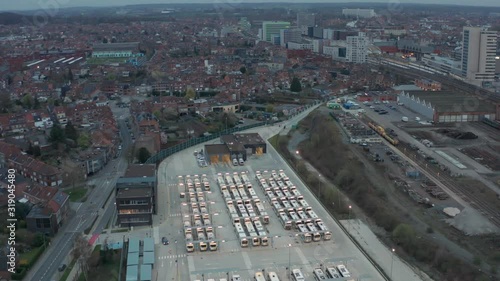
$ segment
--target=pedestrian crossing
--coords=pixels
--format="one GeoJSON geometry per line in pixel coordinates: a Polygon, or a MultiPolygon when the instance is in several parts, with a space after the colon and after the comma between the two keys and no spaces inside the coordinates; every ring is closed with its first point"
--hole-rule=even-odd
{"type": "Polygon", "coordinates": [[[179,254],[177,255],[172,255],[162,256],[158,257],[159,260],[172,259],[182,258],[188,256],[185,254],[179,254]]]}
{"type": "Polygon", "coordinates": [[[182,216],[182,213],[172,213],[174,214],[170,214],[169,217],[178,217],[182,216]]]}

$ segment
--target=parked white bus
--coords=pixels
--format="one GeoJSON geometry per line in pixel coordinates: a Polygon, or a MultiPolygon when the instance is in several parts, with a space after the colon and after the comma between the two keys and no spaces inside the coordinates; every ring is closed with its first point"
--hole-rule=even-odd
{"type": "Polygon", "coordinates": [[[295,281],[305,281],[305,278],[303,274],[300,269],[293,269],[292,272],[292,279],[295,281]]]}
{"type": "Polygon", "coordinates": [[[342,276],[343,277],[350,277],[350,274],[346,267],[343,265],[337,265],[337,268],[340,273],[342,276]]]}
{"type": "Polygon", "coordinates": [[[319,280],[318,281],[327,279],[325,274],[324,274],[323,270],[322,270],[319,268],[315,268],[313,271],[314,276],[315,280],[319,280]]]}
{"type": "Polygon", "coordinates": [[[266,280],[263,273],[259,271],[260,272],[256,272],[254,278],[255,281],[266,281],[266,280]]]}
{"type": "Polygon", "coordinates": [[[328,267],[327,269],[326,267],[326,272],[329,276],[331,278],[339,278],[341,277],[337,270],[333,267],[328,267]]]}
{"type": "Polygon", "coordinates": [[[280,280],[276,272],[269,272],[268,275],[268,280],[271,281],[280,281],[280,280]]]}

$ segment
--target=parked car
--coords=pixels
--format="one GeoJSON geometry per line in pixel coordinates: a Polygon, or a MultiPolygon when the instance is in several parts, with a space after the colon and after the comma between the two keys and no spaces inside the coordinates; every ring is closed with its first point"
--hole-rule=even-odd
{"type": "Polygon", "coordinates": [[[239,160],[239,163],[242,167],[244,165],[244,161],[241,157],[239,160]]]}
{"type": "Polygon", "coordinates": [[[59,272],[63,272],[66,268],[67,267],[66,264],[62,264],[58,267],[58,270],[59,272]]]}

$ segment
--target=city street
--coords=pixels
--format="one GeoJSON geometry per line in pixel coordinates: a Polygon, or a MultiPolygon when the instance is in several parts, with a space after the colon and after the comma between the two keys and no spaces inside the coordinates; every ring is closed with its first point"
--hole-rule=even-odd
{"type": "MultiPolygon", "coordinates": [[[[62,274],[57,269],[60,265],[66,262],[68,256],[71,252],[73,243],[76,236],[90,226],[91,226],[97,216],[103,216],[93,234],[100,234],[106,225],[114,210],[114,206],[111,202],[106,210],[103,209],[105,203],[115,184],[117,178],[125,172],[127,165],[126,155],[120,155],[120,157],[111,161],[99,173],[88,180],[88,184],[94,183],[95,187],[89,195],[87,200],[76,209],[73,217],[69,218],[57,235],[53,239],[49,247],[30,270],[24,280],[41,281],[48,281],[52,280],[53,276],[58,277],[62,274]]],[[[130,136],[124,121],[128,116],[128,109],[122,110],[112,107],[115,119],[119,120],[121,134],[123,139],[122,148],[125,152],[130,144],[130,136]]]]}

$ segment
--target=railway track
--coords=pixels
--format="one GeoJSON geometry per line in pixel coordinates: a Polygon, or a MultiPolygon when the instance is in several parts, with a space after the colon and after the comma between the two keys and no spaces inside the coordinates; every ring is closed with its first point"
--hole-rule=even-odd
{"type": "Polygon", "coordinates": [[[437,74],[426,73],[426,72],[415,69],[405,69],[391,65],[387,65],[377,64],[383,67],[397,71],[397,73],[412,78],[423,78],[433,80],[439,82],[444,86],[453,89],[457,89],[465,93],[469,94],[473,94],[481,98],[487,99],[491,101],[496,103],[500,103],[500,95],[481,88],[450,77],[437,74]]]}
{"type": "Polygon", "coordinates": [[[476,189],[474,193],[469,185],[467,186],[458,182],[445,171],[442,171],[438,166],[428,163],[422,156],[417,153],[407,144],[404,143],[397,147],[397,148],[406,155],[411,158],[423,169],[430,173],[457,195],[459,196],[472,207],[488,218],[494,225],[500,227],[500,209],[485,200],[475,194],[481,192],[476,189]],[[407,149],[400,149],[405,148],[407,149]]]}
{"type": "Polygon", "coordinates": [[[480,122],[471,122],[470,125],[474,127],[487,133],[490,138],[496,141],[500,141],[500,132],[499,130],[488,125],[484,123],[480,122]]]}

